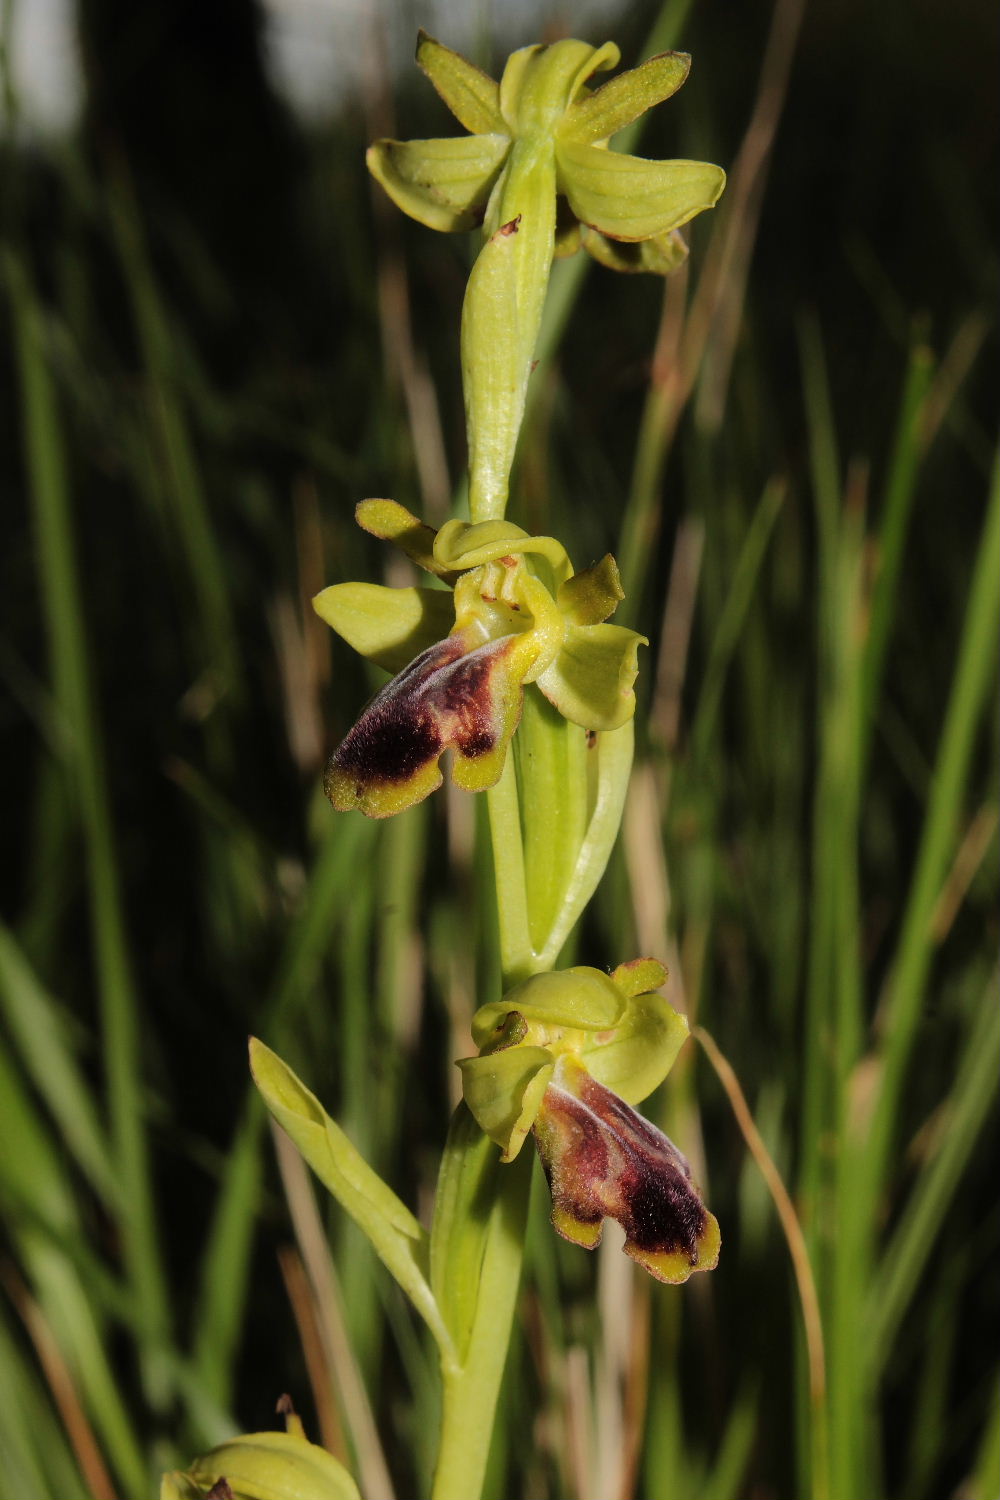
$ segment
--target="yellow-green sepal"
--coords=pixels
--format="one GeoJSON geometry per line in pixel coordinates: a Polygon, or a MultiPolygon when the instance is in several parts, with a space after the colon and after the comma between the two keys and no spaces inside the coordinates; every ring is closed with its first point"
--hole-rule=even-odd
{"type": "Polygon", "coordinates": [[[413,587],[398,589],[364,583],[346,583],[327,587],[313,599],[313,607],[318,615],[358,653],[392,673],[398,672],[415,657],[446,635],[455,623],[452,593],[445,590],[413,587]]]}
{"type": "Polygon", "coordinates": [[[498,84],[480,69],[420,29],[415,59],[450,111],[468,131],[475,133],[503,133],[506,128],[500,109],[498,84]]]}
{"type": "Polygon", "coordinates": [[[510,1012],[517,1011],[528,1023],[527,1040],[530,1044],[534,1039],[532,1024],[572,1029],[602,1031],[616,1026],[625,1011],[625,998],[607,974],[589,966],[578,967],[534,975],[512,987],[501,1000],[489,1002],[477,1010],[472,1020],[472,1037],[479,1048],[489,1048],[510,1012]]]}
{"type": "Polygon", "coordinates": [[[585,1043],[581,1056],[591,1076],[631,1105],[637,1104],[654,1091],[669,1073],[689,1033],[687,1021],[658,993],[643,993],[630,998],[611,1038],[605,1041],[590,1039],[585,1043]]]}
{"type": "Polygon", "coordinates": [[[667,52],[653,57],[604,84],[592,93],[585,94],[569,106],[559,126],[559,134],[562,139],[583,144],[606,140],[652,107],[668,98],[682,86],[690,71],[691,59],[687,53],[667,52]]]}
{"type": "Polygon", "coordinates": [[[546,1048],[533,1046],[513,1046],[506,1049],[459,1060],[465,1101],[481,1129],[502,1148],[502,1161],[509,1162],[516,1157],[534,1121],[553,1070],[553,1060],[546,1048]]]}
{"type": "Polygon", "coordinates": [[[582,221],[614,239],[633,241],[666,234],[715,204],[725,187],[725,172],[713,164],[685,160],[655,161],[570,141],[559,141],[556,152],[559,190],[564,193],[574,213],[582,221]]]}
{"type": "Polygon", "coordinates": [[[161,1483],[160,1500],[202,1500],[221,1480],[225,1480],[235,1500],[360,1500],[359,1490],[350,1474],[327,1450],[294,1433],[276,1431],[245,1435],[223,1443],[195,1461],[186,1472],[165,1475],[161,1483]]]}
{"type": "Polygon", "coordinates": [[[665,234],[638,241],[615,240],[586,225],[579,225],[580,243],[589,255],[606,268],[625,274],[651,274],[665,276],[673,273],[683,265],[688,255],[687,244],[679,230],[670,230],[665,234]]]}
{"type": "Polygon", "coordinates": [[[366,159],[369,170],[400,209],[429,228],[447,232],[470,230],[482,222],[491,193],[511,144],[506,134],[476,134],[458,137],[408,141],[380,140],[368,149],[366,159]]]}
{"type": "Polygon", "coordinates": [[[250,1040],[250,1062],[253,1079],[271,1115],[285,1131],[315,1174],[364,1232],[377,1254],[424,1318],[442,1349],[448,1347],[448,1337],[429,1285],[429,1236],[410,1211],[366,1162],[316,1098],[278,1056],[255,1037],[250,1040]]]}
{"type": "Polygon", "coordinates": [[[538,687],[563,717],[573,723],[592,730],[613,730],[619,728],[633,716],[635,709],[634,685],[638,672],[638,647],[647,643],[646,638],[624,627],[608,624],[589,626],[567,626],[561,648],[549,667],[537,678],[538,687]]]}

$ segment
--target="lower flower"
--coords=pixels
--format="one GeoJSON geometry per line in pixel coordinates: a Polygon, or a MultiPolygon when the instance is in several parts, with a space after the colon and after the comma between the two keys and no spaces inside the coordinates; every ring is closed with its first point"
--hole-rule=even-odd
{"type": "Polygon", "coordinates": [[[666,971],[653,959],[620,965],[610,977],[595,969],[579,968],[533,976],[475,1014],[472,1032],[481,1049],[478,1057],[461,1060],[465,1100],[481,1127],[502,1147],[504,1160],[513,1159],[531,1130],[552,1192],[552,1224],[564,1238],[590,1249],[600,1243],[604,1218],[614,1218],[626,1232],[625,1252],[660,1280],[676,1284],[716,1265],[720,1247],[719,1225],[700,1199],[688,1162],[671,1141],[631,1107],[657,1087],[670,1069],[688,1033],[686,1021],[655,991],[666,980],[666,971]]]}

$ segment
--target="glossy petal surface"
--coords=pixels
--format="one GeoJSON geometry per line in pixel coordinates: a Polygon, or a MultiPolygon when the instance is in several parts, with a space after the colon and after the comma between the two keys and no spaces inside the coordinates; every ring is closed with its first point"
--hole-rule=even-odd
{"type": "Polygon", "coordinates": [[[482,790],[494,784],[501,774],[506,750],[521,713],[521,684],[538,648],[530,636],[505,637],[469,651],[461,635],[452,635],[423,652],[376,696],[331,758],[324,783],[327,796],[337,810],[358,809],[372,817],[387,817],[421,800],[442,784],[438,761],[446,748],[456,750],[453,779],[468,790],[482,790]]]}
{"type": "Polygon", "coordinates": [[[721,1243],[717,1221],[705,1208],[692,1183],[688,1163],[670,1140],[594,1079],[574,1058],[562,1057],[546,1092],[534,1127],[538,1149],[552,1193],[552,1222],[560,1235],[590,1249],[599,1242],[605,1217],[615,1218],[626,1232],[625,1251],[659,1280],[680,1284],[696,1271],[714,1268],[721,1243]]]}

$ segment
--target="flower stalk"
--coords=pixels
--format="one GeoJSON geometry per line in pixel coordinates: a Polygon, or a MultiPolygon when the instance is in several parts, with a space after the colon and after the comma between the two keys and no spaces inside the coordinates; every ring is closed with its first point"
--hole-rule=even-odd
{"type": "MultiPolygon", "coordinates": [[[[552,1193],[552,1227],[573,1243],[593,1249],[609,1216],[624,1226],[625,1251],[659,1280],[676,1284],[717,1262],[720,1227],[703,1204],[681,1152],[632,1109],[664,1079],[688,1033],[686,1023],[659,994],[667,972],[652,958],[619,965],[611,975],[586,967],[557,970],[561,950],[605,870],[621,821],[633,750],[634,687],[644,636],[611,621],[625,594],[612,556],[577,571],[567,548],[555,537],[529,535],[506,517],[515,454],[553,258],[583,250],[611,269],[669,274],[687,254],[678,227],[716,202],[725,181],[721,168],[689,161],[650,162],[609,149],[614,133],[680,87],[690,66],[684,54],[667,53],[594,89],[592,77],[618,65],[618,48],[570,40],[515,51],[498,82],[422,33],[417,60],[468,134],[452,139],[376,143],[367,154],[371,171],[401,209],[435,230],[483,232],[462,308],[461,353],[469,461],[469,520],[451,519],[437,533],[391,499],[365,500],[357,509],[359,525],[401,549],[431,580],[426,586],[388,589],[365,582],[333,584],[313,601],[318,613],[347,643],[393,675],[329,760],[324,786],[335,810],[388,818],[430,795],[441,784],[444,753],[457,786],[487,795],[502,969],[502,995],[481,1005],[472,1023],[478,1055],[460,1060],[464,1097],[451,1118],[429,1233],[362,1159],[310,1091],[260,1041],[250,1044],[254,1077],[268,1107],[324,1184],[360,1227],[424,1321],[437,1346],[442,1382],[442,1430],[432,1500],[475,1500],[480,1493],[518,1292],[532,1168],[531,1134],[552,1193]]],[[[238,1457],[264,1465],[275,1500],[297,1493],[274,1470],[275,1447],[252,1439],[238,1457]]],[[[218,1458],[182,1477],[195,1496],[200,1475],[218,1474],[218,1458]]],[[[291,1445],[312,1476],[310,1447],[298,1433],[291,1445]]]]}

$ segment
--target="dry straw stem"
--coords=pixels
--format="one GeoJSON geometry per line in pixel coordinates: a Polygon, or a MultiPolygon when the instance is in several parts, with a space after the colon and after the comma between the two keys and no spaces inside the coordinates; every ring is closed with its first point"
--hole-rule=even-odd
{"type": "Polygon", "coordinates": [[[394,1500],[394,1490],[368,1397],[348,1336],[337,1278],[306,1165],[286,1134],[278,1127],[272,1126],[277,1158],[294,1231],[315,1301],[325,1356],[335,1386],[340,1392],[354,1447],[360,1488],[366,1500],[394,1500]]]}
{"type": "Polygon", "coordinates": [[[87,1487],[91,1500],[117,1500],[116,1492],[95,1435],[86,1414],[72,1374],[42,1309],[30,1293],[12,1263],[3,1266],[2,1277],[6,1290],[23,1321],[36,1353],[87,1487]]]}
{"type": "Polygon", "coordinates": [[[814,1457],[815,1495],[821,1494],[827,1472],[825,1415],[826,1368],[822,1320],[812,1268],[801,1226],[791,1198],[758,1130],[735,1072],[708,1032],[696,1026],[691,1033],[697,1039],[713,1067],[726,1093],[747,1146],[765,1182],[776,1208],[792,1262],[801,1304],[807,1346],[811,1399],[815,1417],[816,1450],[814,1457]]]}

